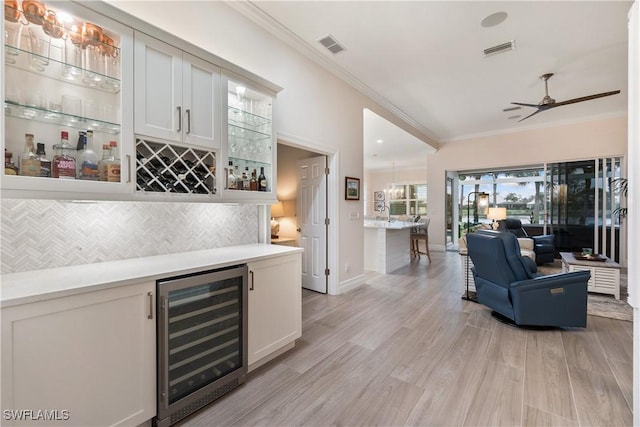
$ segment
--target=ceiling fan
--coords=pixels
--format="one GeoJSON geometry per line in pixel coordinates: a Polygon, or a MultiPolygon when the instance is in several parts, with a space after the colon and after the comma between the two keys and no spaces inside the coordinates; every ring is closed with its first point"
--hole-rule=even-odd
{"type": "Polygon", "coordinates": [[[560,102],[556,102],[556,100],[550,97],[548,93],[548,80],[555,74],[551,73],[546,73],[539,77],[544,81],[545,87],[545,97],[537,104],[533,104],[513,102],[510,104],[535,108],[538,110],[518,121],[520,122],[539,113],[553,108],[576,103],[613,95],[620,93],[620,90],[613,91],[575,98],[560,102]]]}

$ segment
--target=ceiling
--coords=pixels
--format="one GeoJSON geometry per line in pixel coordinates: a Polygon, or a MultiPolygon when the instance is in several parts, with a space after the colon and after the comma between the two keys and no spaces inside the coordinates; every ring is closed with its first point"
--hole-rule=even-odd
{"type": "MultiPolygon", "coordinates": [[[[627,13],[631,5],[630,1],[370,1],[256,1],[248,4],[262,15],[261,23],[270,22],[269,29],[332,71],[403,116],[413,125],[440,143],[476,136],[627,114],[627,13]],[[521,122],[517,121],[536,110],[526,107],[518,111],[503,112],[513,101],[536,104],[544,97],[544,84],[538,76],[551,72],[555,74],[549,81],[549,94],[558,101],[620,89],[620,94],[545,111],[521,122]],[[330,52],[317,41],[330,33],[346,50],[336,54],[330,52]],[[515,49],[487,56],[482,55],[483,49],[507,42],[515,40],[515,49]],[[481,26],[482,19],[497,12],[506,12],[507,18],[496,26],[481,26]]],[[[388,132],[386,121],[374,115],[365,134],[365,169],[386,154],[371,155],[381,147],[375,141],[380,138],[395,145],[392,152],[397,156],[420,142],[403,131],[396,137],[378,137],[376,125],[388,132]]],[[[416,159],[415,152],[410,151],[405,160],[416,159]]]]}

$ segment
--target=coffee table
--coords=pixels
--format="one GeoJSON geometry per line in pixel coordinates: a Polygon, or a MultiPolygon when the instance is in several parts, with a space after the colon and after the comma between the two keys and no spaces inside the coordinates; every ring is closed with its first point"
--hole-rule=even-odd
{"type": "Polygon", "coordinates": [[[572,252],[560,252],[562,260],[562,272],[586,270],[591,272],[591,277],[588,283],[588,291],[591,292],[614,295],[616,299],[620,300],[620,272],[621,266],[617,263],[605,256],[599,255],[606,259],[603,261],[593,261],[576,259],[572,252]]]}

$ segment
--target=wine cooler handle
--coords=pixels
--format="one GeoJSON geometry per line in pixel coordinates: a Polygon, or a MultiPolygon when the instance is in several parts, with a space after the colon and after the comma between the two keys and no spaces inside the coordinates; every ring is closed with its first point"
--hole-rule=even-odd
{"type": "Polygon", "coordinates": [[[178,127],[177,132],[181,132],[182,130],[182,110],[181,106],[177,106],[178,116],[178,127]]]}
{"type": "Polygon", "coordinates": [[[148,292],[147,294],[149,298],[149,313],[147,317],[149,319],[153,319],[153,292],[148,292]]]}
{"type": "Polygon", "coordinates": [[[228,187],[228,183],[229,169],[225,167],[224,169],[225,173],[225,184],[224,188],[226,189],[230,189],[228,187]]]}
{"type": "Polygon", "coordinates": [[[187,116],[187,130],[186,132],[188,135],[191,131],[191,124],[190,113],[190,109],[186,109],[185,112],[187,116]]]}
{"type": "Polygon", "coordinates": [[[254,272],[250,270],[249,273],[251,277],[251,281],[249,290],[251,291],[254,290],[254,272]]]}
{"type": "Polygon", "coordinates": [[[127,183],[131,183],[132,180],[131,175],[131,155],[126,155],[127,161],[127,168],[128,174],[127,183]]]}
{"type": "MultiPolygon", "coordinates": [[[[164,296],[160,296],[160,302],[161,329],[162,330],[158,332],[164,335],[162,339],[166,344],[166,340],[168,340],[168,327],[169,323],[168,314],[167,300],[164,296]]],[[[165,374],[158,376],[158,382],[160,401],[163,402],[167,399],[167,374],[169,371],[169,366],[168,357],[165,357],[162,364],[164,364],[160,368],[165,374]]]]}

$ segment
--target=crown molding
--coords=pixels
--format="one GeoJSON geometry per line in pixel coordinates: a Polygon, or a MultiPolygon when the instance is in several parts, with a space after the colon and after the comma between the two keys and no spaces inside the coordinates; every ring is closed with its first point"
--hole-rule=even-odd
{"type": "Polygon", "coordinates": [[[263,10],[256,4],[248,0],[228,1],[229,6],[267,31],[330,73],[336,76],[358,91],[386,109],[408,125],[417,130],[430,139],[424,142],[437,147],[439,140],[430,130],[350,73],[345,70],[293,32],[263,10]]]}

